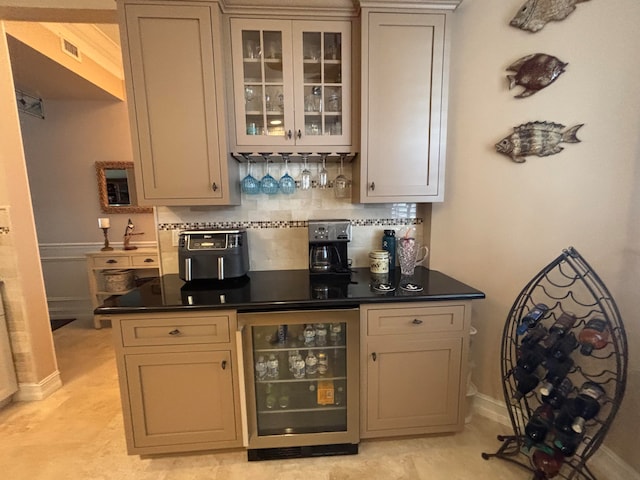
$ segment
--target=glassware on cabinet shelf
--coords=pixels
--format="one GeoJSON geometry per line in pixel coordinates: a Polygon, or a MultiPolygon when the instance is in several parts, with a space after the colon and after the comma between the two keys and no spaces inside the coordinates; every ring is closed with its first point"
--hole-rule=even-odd
{"type": "Polygon", "coordinates": [[[256,377],[257,380],[264,380],[267,376],[267,364],[264,358],[261,354],[258,358],[255,365],[256,377]]]}
{"type": "Polygon", "coordinates": [[[318,360],[313,351],[311,349],[307,355],[305,359],[306,369],[305,373],[307,377],[312,377],[317,374],[318,366],[317,367],[318,360]]]}
{"type": "Polygon", "coordinates": [[[244,193],[250,195],[254,195],[260,193],[260,183],[252,174],[252,162],[250,157],[250,153],[240,153],[247,161],[247,175],[242,179],[241,184],[241,188],[244,193]]]}
{"type": "Polygon", "coordinates": [[[315,337],[316,333],[314,328],[313,325],[309,324],[305,326],[303,336],[304,334],[304,342],[305,346],[315,346],[315,337]]]}
{"type": "Polygon", "coordinates": [[[318,172],[318,186],[321,188],[327,188],[329,184],[328,181],[328,172],[326,168],[326,159],[329,153],[320,153],[321,159],[321,166],[318,172]]]}
{"type": "Polygon", "coordinates": [[[280,178],[279,183],[279,187],[282,193],[287,194],[291,194],[295,193],[296,187],[295,181],[289,174],[288,169],[288,165],[289,157],[290,153],[281,153],[285,166],[285,171],[284,175],[280,178]]]}
{"type": "Polygon", "coordinates": [[[309,190],[311,187],[311,172],[308,167],[308,159],[309,153],[301,153],[302,158],[303,162],[303,169],[301,173],[300,180],[300,186],[301,190],[309,190]]]}
{"type": "Polygon", "coordinates": [[[274,177],[270,175],[270,161],[269,159],[270,153],[259,153],[264,157],[266,164],[266,173],[260,182],[261,186],[261,191],[268,195],[272,195],[277,194],[279,186],[278,181],[274,177]]]}
{"type": "Polygon", "coordinates": [[[344,198],[348,196],[349,185],[349,181],[343,173],[343,169],[344,159],[346,158],[346,154],[340,154],[340,165],[338,175],[334,181],[334,193],[336,198],[344,198]]]}

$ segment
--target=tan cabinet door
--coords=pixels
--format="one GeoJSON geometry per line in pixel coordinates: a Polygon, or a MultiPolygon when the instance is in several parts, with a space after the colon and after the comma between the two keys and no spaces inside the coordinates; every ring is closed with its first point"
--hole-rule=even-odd
{"type": "Polygon", "coordinates": [[[136,448],[190,444],[197,450],[196,444],[202,444],[204,448],[213,448],[212,442],[228,441],[237,439],[232,381],[231,351],[206,351],[202,352],[191,352],[124,355],[130,400],[130,412],[133,428],[133,440],[136,448]]]}
{"type": "Polygon", "coordinates": [[[179,204],[187,199],[200,200],[223,199],[230,194],[223,180],[221,163],[226,161],[225,130],[218,114],[223,114],[223,100],[220,81],[216,77],[215,69],[222,60],[215,58],[220,45],[214,45],[216,38],[212,29],[212,19],[216,18],[214,9],[204,6],[125,5],[126,37],[125,71],[129,73],[128,92],[130,99],[134,150],[142,167],[136,171],[136,182],[147,204],[179,204]]]}
{"type": "Polygon", "coordinates": [[[378,338],[370,339],[367,345],[367,361],[366,365],[367,387],[367,413],[364,428],[366,436],[385,436],[391,431],[405,429],[407,434],[411,434],[411,428],[417,430],[447,425],[455,425],[458,421],[462,348],[462,338],[449,338],[428,340],[422,339],[414,341],[378,338]]]}
{"type": "Polygon", "coordinates": [[[429,202],[443,200],[444,159],[446,136],[446,69],[445,14],[365,12],[363,20],[362,71],[362,138],[359,200],[364,203],[387,202],[429,202]]]}

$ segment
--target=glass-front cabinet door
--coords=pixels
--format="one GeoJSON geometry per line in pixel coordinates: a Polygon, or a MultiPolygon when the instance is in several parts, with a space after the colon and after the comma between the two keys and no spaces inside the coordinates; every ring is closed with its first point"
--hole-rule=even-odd
{"type": "Polygon", "coordinates": [[[242,19],[231,18],[236,140],[237,146],[279,146],[350,145],[351,139],[351,57],[351,22],[330,21],[322,22],[242,19]]]}

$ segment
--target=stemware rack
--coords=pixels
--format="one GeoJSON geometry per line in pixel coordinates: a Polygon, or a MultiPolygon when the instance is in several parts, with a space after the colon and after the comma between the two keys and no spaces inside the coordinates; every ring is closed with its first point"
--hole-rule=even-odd
{"type": "MultiPolygon", "coordinates": [[[[327,155],[326,159],[327,163],[339,163],[342,155],[345,155],[344,160],[345,164],[352,163],[357,157],[359,153],[336,153],[332,152],[327,155]]],[[[231,154],[238,162],[243,163],[248,162],[244,155],[248,155],[251,157],[251,161],[256,163],[265,163],[264,158],[262,154],[257,152],[245,153],[232,152],[231,154]]],[[[322,153],[310,152],[308,155],[308,163],[320,163],[322,158],[322,153]]],[[[284,163],[282,153],[278,152],[274,152],[269,156],[269,160],[274,163],[284,163]]],[[[289,163],[301,163],[303,153],[289,153],[289,163]]]]}
{"type": "Polygon", "coordinates": [[[504,327],[501,350],[501,369],[504,396],[513,430],[513,435],[499,435],[498,440],[503,443],[495,453],[482,453],[485,460],[495,457],[520,465],[533,473],[533,479],[540,480],[553,477],[567,479],[581,478],[597,480],[587,465],[588,460],[602,443],[620,406],[625,391],[628,359],[626,334],[619,311],[609,291],[594,270],[573,247],[569,247],[543,269],[526,285],[513,304],[504,327]],[[572,381],[573,390],[569,397],[575,396],[582,383],[587,381],[597,383],[605,392],[605,396],[599,400],[600,407],[599,413],[586,423],[584,433],[574,455],[566,458],[557,474],[547,474],[534,464],[533,453],[537,448],[553,451],[554,429],[551,423],[548,433],[542,442],[536,444],[525,434],[525,428],[536,408],[542,405],[542,397],[536,389],[516,401],[513,400],[517,390],[517,383],[514,374],[524,335],[518,335],[517,328],[523,316],[540,302],[550,307],[548,313],[540,323],[548,329],[563,312],[572,312],[577,319],[572,329],[576,336],[591,318],[602,318],[606,323],[609,338],[604,348],[593,351],[591,355],[584,355],[577,349],[570,354],[574,365],[566,376],[572,381]]]}

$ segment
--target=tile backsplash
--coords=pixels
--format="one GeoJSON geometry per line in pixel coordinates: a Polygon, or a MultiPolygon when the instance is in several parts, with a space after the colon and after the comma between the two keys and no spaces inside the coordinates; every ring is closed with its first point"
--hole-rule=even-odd
{"type": "MultiPolygon", "coordinates": [[[[307,220],[312,219],[350,219],[352,226],[352,238],[347,251],[354,267],[365,267],[369,265],[368,255],[371,250],[381,248],[381,238],[385,229],[395,229],[398,235],[403,234],[407,228],[415,228],[415,236],[420,242],[428,244],[431,211],[430,204],[399,203],[391,204],[354,204],[348,200],[336,198],[332,189],[313,188],[307,191],[298,190],[294,195],[266,195],[242,196],[242,205],[227,207],[157,207],[158,241],[161,254],[163,273],[178,273],[177,248],[173,243],[174,230],[203,229],[246,228],[249,244],[250,270],[308,269],[308,235],[307,220]]],[[[337,175],[337,166],[328,166],[330,179],[337,175]]]]}

